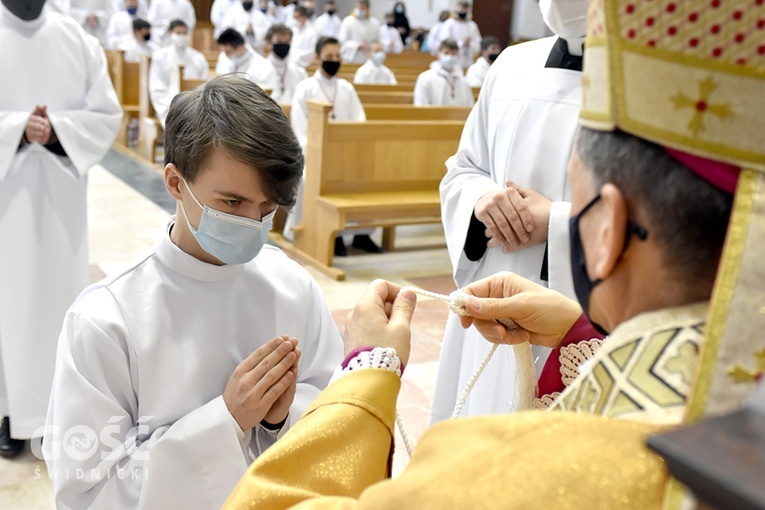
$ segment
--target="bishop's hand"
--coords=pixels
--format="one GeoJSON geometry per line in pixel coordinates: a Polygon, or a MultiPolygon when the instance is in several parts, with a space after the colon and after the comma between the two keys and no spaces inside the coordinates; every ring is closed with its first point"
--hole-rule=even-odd
{"type": "Polygon", "coordinates": [[[582,310],[579,304],[563,295],[510,272],[502,272],[471,284],[462,289],[464,293],[476,297],[467,298],[464,309],[470,315],[460,317],[462,326],[466,328],[472,325],[489,341],[495,343],[517,344],[527,341],[535,345],[555,348],[582,314],[582,310]],[[518,325],[518,329],[507,329],[495,320],[509,317],[518,325]]]}
{"type": "Polygon", "coordinates": [[[300,355],[296,348],[297,341],[285,335],[274,339],[259,348],[236,367],[223,392],[223,399],[230,413],[244,431],[250,430],[268,416],[277,421],[266,420],[270,423],[279,423],[286,416],[287,412],[277,420],[277,416],[284,406],[284,400],[294,398],[294,388],[296,381],[296,365],[300,355]],[[286,392],[288,397],[281,400],[273,414],[271,409],[286,392]]]}
{"type": "Polygon", "coordinates": [[[349,317],[344,334],[345,351],[347,355],[356,348],[365,347],[391,347],[395,349],[398,356],[403,364],[407,364],[410,352],[411,320],[416,301],[414,293],[410,291],[400,293],[401,287],[384,280],[376,280],[371,283],[357,303],[349,317]]]}

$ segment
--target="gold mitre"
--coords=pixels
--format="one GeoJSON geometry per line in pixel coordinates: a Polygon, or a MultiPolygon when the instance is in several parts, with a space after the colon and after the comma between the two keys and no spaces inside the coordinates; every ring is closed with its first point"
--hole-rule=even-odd
{"type": "MultiPolygon", "coordinates": [[[[670,153],[702,158],[716,168],[731,165],[741,169],[735,192],[734,206],[712,300],[697,375],[688,405],[686,422],[693,422],[704,416],[723,413],[739,408],[765,371],[765,149],[765,0],[590,0],[580,123],[595,130],[621,130],[666,147],[670,153]]],[[[682,496],[676,484],[669,492],[665,508],[677,508],[682,496]]],[[[691,168],[705,178],[703,169],[691,168]]]]}
{"type": "Polygon", "coordinates": [[[648,140],[693,154],[765,172],[765,37],[765,0],[591,0],[589,5],[581,125],[600,130],[619,129],[648,140]]]}

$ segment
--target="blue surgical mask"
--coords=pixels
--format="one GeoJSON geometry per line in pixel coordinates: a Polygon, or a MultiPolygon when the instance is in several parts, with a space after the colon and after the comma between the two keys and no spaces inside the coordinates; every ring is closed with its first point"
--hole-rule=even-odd
{"type": "Polygon", "coordinates": [[[181,201],[181,208],[186,218],[187,225],[202,249],[222,262],[230,265],[247,263],[256,257],[266,243],[276,210],[265,216],[260,221],[220,212],[200,203],[185,180],[185,185],[194,201],[202,210],[202,215],[197,230],[191,224],[181,201]]]}
{"type": "Polygon", "coordinates": [[[355,9],[355,13],[357,18],[361,20],[363,20],[367,19],[368,15],[366,10],[355,9]]]}
{"type": "Polygon", "coordinates": [[[372,61],[378,66],[383,64],[386,59],[386,53],[383,51],[374,52],[371,56],[372,61]]]}
{"type": "Polygon", "coordinates": [[[439,61],[441,65],[445,70],[450,71],[453,69],[457,61],[457,57],[453,55],[449,54],[439,54],[439,61]]]}
{"type": "Polygon", "coordinates": [[[137,6],[131,6],[126,8],[127,12],[132,16],[136,15],[137,11],[137,6]]]}

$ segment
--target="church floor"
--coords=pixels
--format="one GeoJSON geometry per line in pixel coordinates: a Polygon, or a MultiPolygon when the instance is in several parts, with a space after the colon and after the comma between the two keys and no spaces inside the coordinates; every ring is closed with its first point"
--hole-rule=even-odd
{"type": "MultiPolygon", "coordinates": [[[[159,170],[143,164],[113,149],[90,174],[88,202],[91,274],[94,281],[119,269],[152,246],[174,208],[174,202],[165,191],[159,170]]],[[[349,247],[349,257],[335,259],[335,264],[347,273],[346,281],[336,282],[310,266],[305,266],[322,288],[341,332],[348,314],[367,285],[376,278],[384,278],[402,285],[415,285],[435,292],[448,293],[455,289],[450,274],[450,264],[441,227],[431,226],[402,227],[397,230],[397,252],[374,255],[358,253],[349,247]]],[[[404,378],[398,405],[400,414],[411,441],[416,442],[427,427],[442,336],[448,312],[446,304],[420,297],[413,320],[412,355],[404,378]]],[[[36,458],[28,449],[22,456],[13,460],[0,459],[0,508],[12,510],[54,509],[53,491],[44,462],[36,458]]],[[[408,458],[401,439],[397,433],[394,475],[406,465],[408,458]]]]}

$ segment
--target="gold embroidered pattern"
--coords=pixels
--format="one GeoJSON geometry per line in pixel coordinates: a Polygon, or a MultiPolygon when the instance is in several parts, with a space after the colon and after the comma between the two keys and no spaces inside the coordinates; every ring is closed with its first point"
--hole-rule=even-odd
{"type": "Polygon", "coordinates": [[[681,91],[671,98],[676,110],[677,109],[693,108],[695,112],[688,124],[688,129],[695,135],[705,130],[704,123],[704,117],[706,113],[710,113],[723,120],[733,115],[731,111],[729,103],[724,103],[714,104],[709,101],[709,97],[715,90],[717,86],[712,77],[708,76],[707,78],[699,82],[699,99],[695,100],[687,96],[681,91]]]}
{"type": "Polygon", "coordinates": [[[762,379],[765,368],[765,349],[754,352],[754,356],[757,368],[753,371],[740,365],[735,365],[728,370],[728,373],[735,383],[739,383],[756,382],[762,379]]]}

